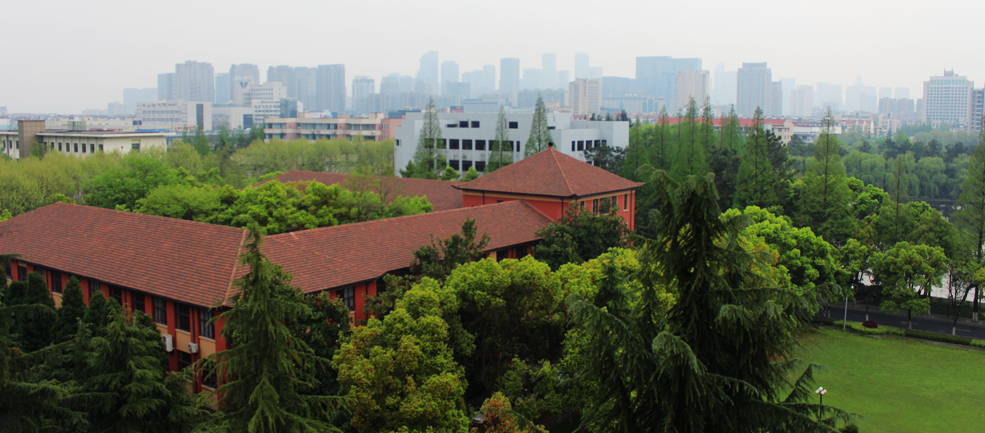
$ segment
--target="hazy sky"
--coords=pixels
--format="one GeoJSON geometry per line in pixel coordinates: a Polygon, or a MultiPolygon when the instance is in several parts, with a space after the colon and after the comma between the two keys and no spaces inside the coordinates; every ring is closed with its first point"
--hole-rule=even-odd
{"type": "Polygon", "coordinates": [[[439,51],[439,61],[456,60],[462,72],[498,64],[501,57],[519,57],[523,68],[540,68],[542,52],[556,52],[559,70],[573,70],[574,52],[588,52],[592,66],[603,66],[605,75],[634,77],[636,56],[701,57],[705,69],[712,70],[719,61],[732,71],[745,62],[767,61],[775,78],[794,77],[798,84],[814,85],[820,81],[851,85],[859,75],[869,87],[909,87],[913,98],[921,96],[923,81],[947,68],[976,81],[977,88],[985,81],[984,33],[980,30],[985,4],[982,0],[918,2],[855,0],[798,1],[640,1],[636,2],[496,0],[232,1],[130,1],[6,0],[0,8],[0,104],[12,112],[46,112],[77,113],[86,108],[105,109],[107,102],[122,101],[123,87],[156,87],[157,73],[173,72],[175,64],[189,60],[211,62],[217,72],[227,72],[231,63],[259,64],[263,80],[269,65],[315,66],[321,64],[345,63],[347,83],[358,74],[378,78],[390,72],[414,75],[421,55],[428,50],[439,51]]]}

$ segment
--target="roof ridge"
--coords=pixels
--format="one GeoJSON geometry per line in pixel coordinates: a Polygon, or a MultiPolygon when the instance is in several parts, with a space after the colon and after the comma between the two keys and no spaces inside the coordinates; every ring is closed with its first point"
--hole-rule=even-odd
{"type": "Polygon", "coordinates": [[[565,172],[557,158],[557,153],[560,153],[552,146],[550,146],[549,149],[554,160],[557,166],[561,173],[561,175],[564,180],[566,186],[572,196],[577,196],[568,179],[565,172]]]}
{"type": "Polygon", "coordinates": [[[232,269],[224,298],[221,301],[220,305],[225,305],[230,298],[230,292],[231,292],[236,278],[235,277],[238,271],[240,262],[240,254],[242,250],[247,234],[247,230],[243,230],[239,245],[236,252],[232,269]]]}
{"type": "Polygon", "coordinates": [[[70,203],[56,202],[30,211],[26,213],[38,211],[48,207],[54,206],[59,207],[65,206],[82,208],[87,211],[102,212],[109,214],[115,214],[127,218],[173,222],[177,224],[186,224],[217,228],[220,230],[234,229],[239,230],[244,230],[237,227],[203,222],[178,218],[127,211],[122,211],[94,206],[70,203]]]}

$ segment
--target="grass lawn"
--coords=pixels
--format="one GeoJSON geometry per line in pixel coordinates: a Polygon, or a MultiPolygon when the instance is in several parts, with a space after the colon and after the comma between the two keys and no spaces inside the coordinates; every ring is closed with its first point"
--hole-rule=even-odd
{"type": "Polygon", "coordinates": [[[862,433],[985,432],[985,352],[945,347],[896,338],[873,338],[832,330],[822,330],[803,335],[799,338],[805,347],[804,360],[829,367],[816,375],[817,385],[828,389],[823,403],[862,415],[867,419],[858,424],[862,433]]]}

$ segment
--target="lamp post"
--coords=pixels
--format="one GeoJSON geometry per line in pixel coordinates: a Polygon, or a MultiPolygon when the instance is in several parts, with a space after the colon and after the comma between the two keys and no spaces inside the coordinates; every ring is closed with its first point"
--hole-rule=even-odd
{"type": "Polygon", "coordinates": [[[818,419],[819,422],[821,419],[821,406],[823,406],[823,397],[827,392],[827,390],[822,387],[819,387],[815,392],[815,394],[819,395],[818,419]]]}

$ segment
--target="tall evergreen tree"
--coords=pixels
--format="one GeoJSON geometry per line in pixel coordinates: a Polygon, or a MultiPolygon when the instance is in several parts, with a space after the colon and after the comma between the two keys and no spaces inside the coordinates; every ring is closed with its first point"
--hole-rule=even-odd
{"type": "MultiPolygon", "coordinates": [[[[19,345],[24,352],[33,352],[41,349],[51,344],[53,340],[53,322],[48,318],[42,316],[31,315],[23,317],[18,317],[16,322],[15,331],[18,335],[19,345]]],[[[38,272],[33,272],[28,275],[27,290],[21,301],[21,305],[42,305],[54,311],[55,305],[43,277],[38,272]]]]}
{"type": "MultiPolygon", "coordinates": [[[[646,137],[646,132],[638,117],[630,130],[630,137],[629,144],[626,150],[625,160],[619,176],[632,180],[637,180],[639,177],[636,172],[638,168],[648,164],[649,143],[646,137]]],[[[646,129],[652,130],[652,126],[646,129]]]]}
{"type": "Polygon", "coordinates": [[[742,186],[736,190],[734,197],[734,206],[740,209],[753,205],[765,208],[779,204],[776,190],[777,176],[769,159],[767,138],[766,133],[762,125],[762,111],[757,107],[754,116],[752,130],[747,138],[737,177],[737,184],[742,186]]]}
{"type": "Polygon", "coordinates": [[[423,123],[413,161],[415,169],[414,178],[438,179],[447,164],[441,132],[441,127],[437,112],[432,97],[425,108],[423,115],[423,123]]]}
{"type": "Polygon", "coordinates": [[[219,316],[224,322],[223,335],[231,341],[232,348],[210,355],[206,360],[215,364],[215,374],[223,381],[216,393],[221,396],[220,405],[222,410],[215,419],[209,420],[208,427],[221,431],[260,433],[295,431],[331,431],[335,430],[327,421],[327,408],[335,399],[325,396],[306,395],[302,394],[316,385],[315,369],[327,367],[326,360],[317,357],[306,343],[294,335],[289,324],[300,322],[311,314],[309,307],[302,301],[300,291],[290,285],[291,277],[278,265],[273,264],[261,253],[262,235],[257,224],[251,223],[241,262],[248,270],[247,274],[235,281],[237,293],[231,297],[232,308],[219,316]]]}
{"type": "Polygon", "coordinates": [[[703,148],[706,154],[710,152],[714,149],[716,143],[713,114],[710,102],[710,98],[706,97],[703,103],[701,118],[700,133],[700,140],[703,148]]]}
{"type": "Polygon", "coordinates": [[[824,120],[824,129],[817,139],[814,155],[808,162],[808,171],[804,178],[805,187],[800,199],[798,219],[801,225],[811,227],[826,240],[834,245],[840,245],[846,235],[852,231],[852,224],[848,217],[848,204],[851,197],[851,192],[846,182],[845,166],[839,154],[840,144],[832,129],[834,119],[829,108],[824,120]]]}
{"type": "Polygon", "coordinates": [[[542,97],[538,96],[532,120],[530,135],[525,145],[524,152],[524,157],[528,157],[547,149],[553,141],[547,122],[546,109],[542,97]]]}
{"type": "MultiPolygon", "coordinates": [[[[972,154],[969,163],[967,176],[961,186],[961,193],[956,204],[960,210],[955,215],[956,224],[961,228],[964,235],[966,250],[970,250],[977,266],[985,266],[985,115],[981,120],[981,128],[979,136],[979,143],[972,154]]],[[[980,304],[980,287],[976,283],[974,293],[973,315],[975,320],[978,320],[980,304]]]]}
{"type": "Polygon", "coordinates": [[[490,154],[484,172],[489,173],[513,163],[513,144],[509,137],[508,121],[507,120],[504,106],[500,103],[499,112],[497,119],[495,136],[490,145],[490,154]]]}
{"type": "Polygon", "coordinates": [[[57,344],[71,339],[76,335],[79,325],[79,321],[85,316],[87,309],[79,280],[74,276],[69,278],[62,296],[61,306],[58,310],[58,317],[54,329],[54,339],[57,344]]]}
{"type": "Polygon", "coordinates": [[[652,144],[650,145],[649,160],[650,165],[659,170],[670,170],[672,162],[676,153],[676,146],[674,141],[668,114],[665,106],[661,106],[657,123],[654,128],[652,136],[652,144]]]}
{"type": "Polygon", "coordinates": [[[703,144],[701,140],[701,126],[698,120],[696,104],[692,97],[689,102],[684,116],[678,125],[680,138],[677,144],[676,158],[671,165],[671,174],[674,179],[682,180],[690,176],[703,177],[708,170],[703,144]]]}

